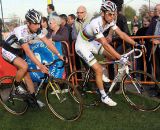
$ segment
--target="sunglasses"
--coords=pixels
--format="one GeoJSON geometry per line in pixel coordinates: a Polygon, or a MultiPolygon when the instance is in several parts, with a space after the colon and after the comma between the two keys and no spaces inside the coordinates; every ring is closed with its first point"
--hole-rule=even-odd
{"type": "Polygon", "coordinates": [[[115,16],[117,14],[113,12],[107,12],[104,14],[106,14],[111,17],[111,16],[115,16]]]}

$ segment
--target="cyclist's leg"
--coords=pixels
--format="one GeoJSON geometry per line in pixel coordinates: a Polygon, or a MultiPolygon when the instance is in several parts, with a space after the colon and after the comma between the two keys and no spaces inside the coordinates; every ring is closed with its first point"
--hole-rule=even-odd
{"type": "Polygon", "coordinates": [[[18,87],[19,86],[22,79],[24,78],[27,88],[27,89],[33,97],[35,100],[35,92],[34,85],[32,81],[28,72],[27,73],[28,67],[28,66],[27,62],[22,59],[23,58],[17,57],[16,57],[13,62],[13,63],[18,69],[16,74],[14,83],[15,87],[18,87]]]}
{"type": "MultiPolygon", "coordinates": [[[[99,55],[103,55],[109,58],[106,58],[111,60],[111,57],[113,56],[109,55],[110,54],[106,52],[103,47],[102,44],[98,43],[100,42],[94,41],[92,42],[94,46],[94,53],[99,55]]],[[[105,65],[104,67],[103,65],[103,71],[102,80],[105,82],[110,82],[110,79],[108,77],[108,72],[105,65]]]]}
{"type": "MultiPolygon", "coordinates": [[[[106,51],[106,50],[104,50],[103,46],[101,47],[99,53],[107,57],[106,58],[108,61],[112,61],[117,59],[115,59],[116,58],[111,55],[111,54],[106,51]]],[[[121,91],[118,90],[122,90],[120,89],[120,82],[118,82],[114,88],[113,92],[116,92],[116,93],[121,93],[121,91]]],[[[114,80],[114,76],[115,74],[113,72],[115,72],[114,69],[117,69],[114,66],[112,66],[113,67],[112,75],[113,75],[112,77],[113,77],[114,80]]],[[[122,67],[118,64],[118,69],[119,67],[122,67]]],[[[104,70],[107,71],[107,70],[104,70]]],[[[106,68],[105,68],[106,69],[106,68]]],[[[106,76],[105,76],[106,77],[106,76]]]]}
{"type": "Polygon", "coordinates": [[[16,57],[13,62],[13,65],[17,67],[17,72],[15,77],[15,81],[20,82],[27,72],[28,66],[26,62],[21,58],[20,57],[16,57]]]}
{"type": "Polygon", "coordinates": [[[17,71],[14,82],[14,85],[18,93],[20,93],[21,89],[20,91],[18,86],[20,86],[21,82],[21,81],[24,77],[27,85],[27,89],[28,89],[30,93],[33,98],[34,102],[36,102],[37,101],[35,95],[34,85],[32,81],[28,72],[27,73],[28,67],[28,65],[26,61],[25,61],[20,57],[16,55],[11,52],[8,51],[4,49],[2,49],[2,56],[5,60],[11,64],[12,64],[17,67],[17,71]]]}
{"type": "MultiPolygon", "coordinates": [[[[109,98],[106,94],[104,90],[104,88],[102,78],[103,71],[102,67],[97,61],[92,53],[97,53],[98,55],[99,46],[100,48],[100,43],[96,42],[96,41],[85,43],[84,43],[80,41],[76,47],[76,51],[79,56],[83,58],[88,65],[92,67],[96,74],[96,82],[97,86],[99,89],[102,96],[102,102],[103,102],[111,106],[115,106],[117,104],[109,98]]],[[[83,39],[82,41],[84,41],[83,39]]]]}
{"type": "Polygon", "coordinates": [[[28,66],[26,62],[20,57],[15,54],[14,54],[11,52],[3,48],[2,49],[2,56],[4,60],[5,60],[11,64],[12,64],[17,67],[17,73],[15,77],[14,85],[17,86],[21,85],[20,84],[20,82],[24,76],[27,71],[28,66]]]}
{"type": "Polygon", "coordinates": [[[29,72],[27,72],[24,77],[25,82],[27,86],[28,91],[32,94],[35,93],[35,89],[34,84],[30,76],[29,72]]]}
{"type": "Polygon", "coordinates": [[[110,106],[115,106],[118,104],[112,100],[106,93],[104,89],[102,78],[103,70],[101,65],[97,62],[97,64],[96,62],[93,66],[92,64],[92,67],[96,74],[96,82],[97,86],[99,89],[101,96],[101,98],[102,102],[110,106]]]}
{"type": "Polygon", "coordinates": [[[34,104],[35,103],[41,108],[45,106],[45,104],[41,101],[38,99],[37,98],[35,94],[35,89],[34,84],[30,76],[29,72],[27,72],[24,77],[25,82],[27,86],[27,90],[28,90],[32,98],[32,100],[30,100],[31,105],[32,103],[34,104]],[[33,102],[32,101],[33,99],[33,102]]]}

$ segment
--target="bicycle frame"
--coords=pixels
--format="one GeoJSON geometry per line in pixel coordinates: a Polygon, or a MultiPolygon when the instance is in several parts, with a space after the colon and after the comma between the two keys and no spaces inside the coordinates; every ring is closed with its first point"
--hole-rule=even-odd
{"type": "MultiPolygon", "coordinates": [[[[108,91],[109,94],[113,89],[116,84],[119,80],[122,80],[123,76],[126,74],[130,75],[129,74],[129,70],[131,70],[131,67],[130,69],[128,64],[124,64],[123,66],[122,64],[122,67],[118,69],[118,74],[117,74],[112,82],[112,83],[108,91]]],[[[135,52],[139,52],[139,55],[135,56],[134,54],[134,59],[136,59],[142,56],[142,51],[138,49],[133,49],[127,53],[121,56],[127,57],[126,58],[128,59],[131,54],[135,52]]],[[[91,67],[89,67],[86,72],[82,86],[83,87],[85,87],[87,82],[89,81],[90,77],[89,75],[91,71],[91,67]]],[[[105,65],[108,64],[117,64],[121,62],[118,60],[115,61],[111,61],[107,62],[109,61],[105,62],[101,62],[99,63],[105,65]]]]}
{"type": "MultiPolygon", "coordinates": [[[[113,81],[109,89],[108,93],[110,93],[111,92],[118,81],[119,79],[119,77],[121,81],[123,77],[126,73],[130,78],[129,71],[129,70],[133,70],[131,68],[130,69],[128,64],[124,64],[123,66],[122,64],[122,68],[120,68],[119,67],[118,72],[113,81]]],[[[136,59],[142,56],[142,51],[138,49],[132,49],[131,51],[121,56],[123,56],[127,58],[128,59],[131,54],[135,52],[139,52],[141,53],[137,56],[134,56],[134,59],[136,59]]],[[[118,63],[120,63],[118,59],[117,61],[114,61],[113,64],[118,63]]]]}
{"type": "MultiPolygon", "coordinates": [[[[41,88],[45,82],[46,81],[48,80],[50,82],[51,79],[50,78],[51,75],[49,74],[44,74],[44,77],[40,78],[42,79],[39,85],[38,86],[37,91],[36,89],[35,95],[37,96],[41,88]]],[[[44,63],[44,65],[46,65],[49,69],[49,66],[53,65],[57,62],[62,61],[61,59],[57,59],[57,60],[52,61],[54,62],[48,63],[44,63]]],[[[32,69],[29,69],[28,72],[42,72],[38,69],[36,70],[32,69]]],[[[64,67],[64,60],[62,66],[58,67],[58,69],[60,69],[64,67]]],[[[51,85],[53,89],[54,89],[52,85],[51,85]]],[[[52,76],[52,78],[53,78],[53,77],[52,76]]]]}

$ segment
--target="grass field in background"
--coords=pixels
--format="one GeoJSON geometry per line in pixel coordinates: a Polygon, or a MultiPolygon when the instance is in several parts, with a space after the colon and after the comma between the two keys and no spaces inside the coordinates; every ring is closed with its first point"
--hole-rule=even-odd
{"type": "Polygon", "coordinates": [[[160,110],[159,110],[155,112],[143,112],[137,111],[131,108],[128,105],[122,96],[123,95],[112,95],[113,99],[118,103],[118,106],[114,107],[110,107],[103,104],[101,104],[98,106],[90,108],[85,108],[83,113],[81,117],[78,121],[72,122],[65,122],[58,119],[50,112],[47,106],[45,108],[41,109],[36,109],[30,108],[24,115],[20,116],[16,116],[12,115],[6,111],[4,109],[1,104],[0,107],[0,130],[159,130],[160,128],[160,110]]]}

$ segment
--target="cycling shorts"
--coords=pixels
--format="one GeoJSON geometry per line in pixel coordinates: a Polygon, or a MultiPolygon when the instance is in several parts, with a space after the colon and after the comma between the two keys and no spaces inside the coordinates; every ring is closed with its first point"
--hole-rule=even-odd
{"type": "Polygon", "coordinates": [[[10,63],[14,63],[13,62],[17,56],[11,52],[8,51],[3,48],[2,49],[2,55],[3,59],[4,59],[10,63]]]}
{"type": "Polygon", "coordinates": [[[104,50],[104,49],[101,43],[98,42],[94,40],[89,42],[90,41],[85,40],[81,35],[80,32],[79,34],[76,41],[75,46],[76,53],[90,66],[94,65],[97,61],[94,55],[92,54],[98,54],[102,55],[104,50]]]}

